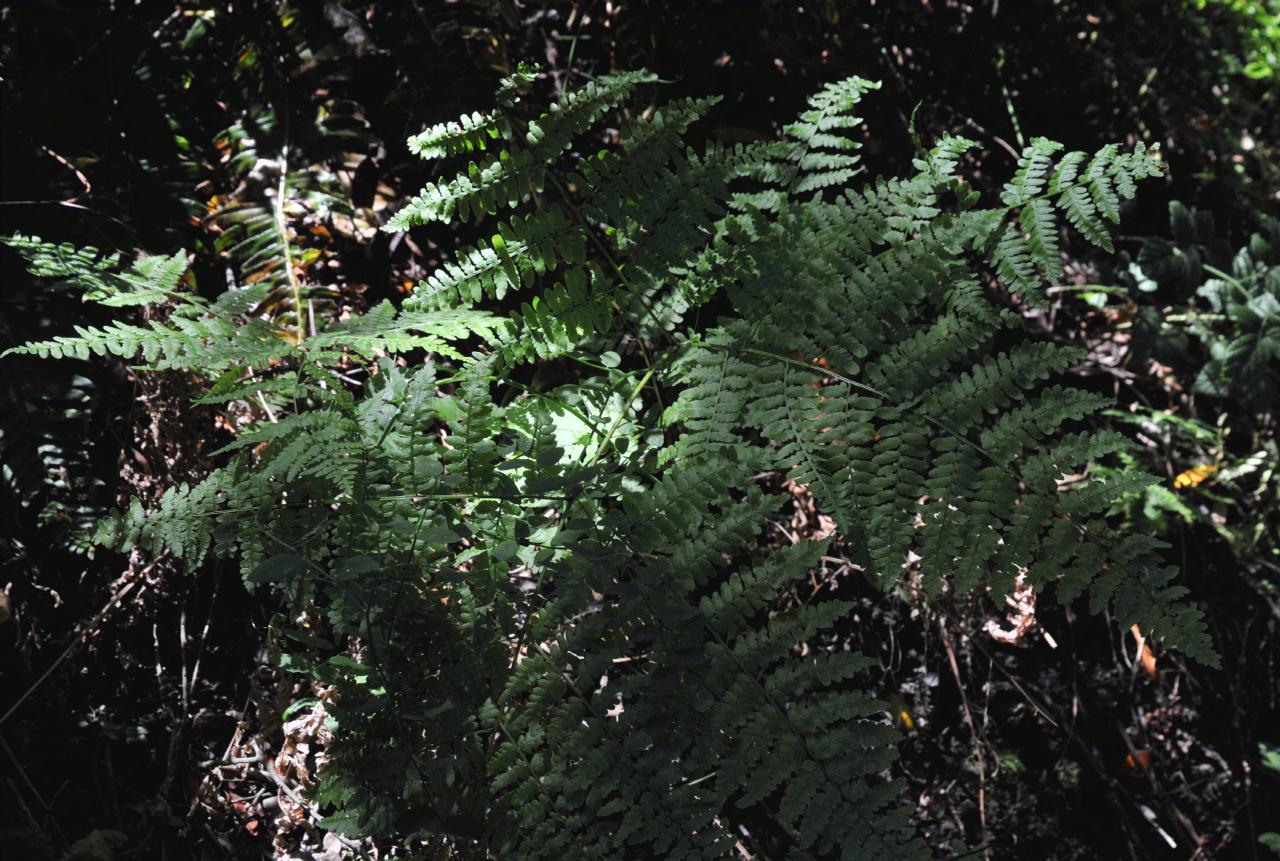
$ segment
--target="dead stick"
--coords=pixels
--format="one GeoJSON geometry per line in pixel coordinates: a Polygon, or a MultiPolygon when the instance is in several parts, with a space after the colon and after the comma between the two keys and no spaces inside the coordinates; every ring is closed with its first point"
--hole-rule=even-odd
{"type": "MultiPolygon", "coordinates": [[[[939,617],[938,623],[947,655],[961,698],[964,718],[972,736],[979,782],[979,805],[980,823],[982,831],[981,840],[984,845],[989,845],[987,839],[987,823],[985,807],[985,764],[978,732],[969,706],[966,691],[959,670],[954,650],[943,618],[939,617]]],[[[984,848],[983,854],[984,858],[990,858],[989,851],[984,848]]]]}
{"type": "Polygon", "coordinates": [[[85,639],[105,618],[108,614],[137,584],[148,569],[155,565],[164,554],[141,571],[139,576],[121,588],[71,642],[64,651],[0,718],[0,725],[4,724],[33,693],[44,683],[61,664],[74,655],[85,639]]]}

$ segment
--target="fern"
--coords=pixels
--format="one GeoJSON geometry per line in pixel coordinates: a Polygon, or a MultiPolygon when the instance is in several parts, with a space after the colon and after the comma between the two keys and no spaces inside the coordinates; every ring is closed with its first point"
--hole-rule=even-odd
{"type": "Polygon", "coordinates": [[[487,149],[491,142],[498,139],[509,140],[512,134],[510,124],[502,114],[495,112],[483,115],[477,112],[470,115],[464,115],[455,122],[441,123],[409,138],[407,144],[410,151],[424,159],[449,157],[487,149]]]}
{"type": "Polygon", "coordinates": [[[314,800],[329,810],[328,827],[517,858],[726,858],[740,841],[756,857],[921,858],[890,770],[896,737],[866,677],[870,662],[830,646],[852,608],[834,596],[799,604],[785,598],[829,550],[819,542],[773,550],[759,536],[787,501],[764,492],[752,476],[774,469],[806,485],[835,522],[844,551],[882,589],[916,578],[928,598],[1010,588],[1018,573],[1067,602],[1080,597],[1205,662],[1216,661],[1199,611],[1186,605],[1157,541],[1118,532],[1106,516],[1113,501],[1150,480],[1139,473],[1089,467],[1124,450],[1124,436],[1080,430],[1105,403],[1062,382],[1079,353],[1008,332],[1017,319],[983,292],[987,272],[1034,302],[1059,274],[1064,223],[1106,248],[1108,222],[1156,164],[1144,153],[1105,148],[1093,158],[1034,140],[996,205],[986,206],[955,174],[970,141],[946,137],[916,160],[914,175],[856,186],[855,104],[875,86],[856,78],[824,88],[778,142],[688,147],[683,135],[715,102],[691,99],[630,118],[615,149],[578,156],[580,137],[654,78],[637,72],[600,79],[537,112],[529,74],[505,81],[496,111],[429,128],[409,144],[426,159],[463,159],[389,220],[391,230],[458,218],[488,225],[419,286],[400,311],[386,305],[304,337],[234,293],[207,307],[179,299],[167,323],[117,324],[22,348],[38,355],[112,354],[200,372],[212,383],[205,399],[254,398],[275,407],[222,452],[228,462],[200,486],[171,489],[154,513],[135,506],[109,526],[118,540],[199,560],[210,551],[237,558],[251,586],[278,589],[294,611],[318,620],[283,660],[335,688],[330,709],[338,733],[314,800]],[[360,391],[341,370],[354,361],[370,369],[360,391]],[[716,308],[715,320],[686,320],[697,307],[716,308]]]}
{"type": "Polygon", "coordinates": [[[786,190],[771,190],[743,198],[743,202],[766,209],[777,209],[789,194],[804,194],[830,188],[844,188],[858,172],[860,143],[847,136],[863,122],[851,113],[864,94],[879,87],[878,83],[855,77],[829,84],[808,99],[808,108],[792,123],[783,128],[784,137],[779,146],[772,148],[771,158],[759,175],[786,190]]]}
{"type": "Polygon", "coordinates": [[[1024,149],[1015,178],[1003,188],[1001,199],[1016,216],[1016,222],[1011,221],[994,250],[992,261],[1004,282],[1036,304],[1043,301],[1043,280],[1054,282],[1062,276],[1055,207],[1090,242],[1107,250],[1113,250],[1104,219],[1118,223],[1120,202],[1134,197],[1138,180],[1161,175],[1157,161],[1140,150],[1122,154],[1114,144],[1101,149],[1080,172],[1087,155],[1077,151],[1069,152],[1054,160],[1062,145],[1040,138],[1024,149]]]}
{"type": "Polygon", "coordinates": [[[534,191],[542,192],[547,163],[556,159],[570,146],[574,138],[592,125],[607,111],[624,101],[639,84],[656,80],[648,73],[625,73],[617,76],[607,76],[565,96],[541,116],[527,123],[523,146],[504,149],[479,163],[471,161],[465,170],[447,181],[429,184],[388,223],[388,229],[405,229],[414,225],[457,218],[466,219],[496,213],[499,207],[513,207],[534,191]]]}

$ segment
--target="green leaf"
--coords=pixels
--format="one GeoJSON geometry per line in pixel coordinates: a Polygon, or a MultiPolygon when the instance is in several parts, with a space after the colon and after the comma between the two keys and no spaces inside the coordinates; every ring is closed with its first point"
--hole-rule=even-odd
{"type": "Polygon", "coordinates": [[[513,558],[519,549],[519,545],[515,540],[507,539],[497,544],[493,550],[492,555],[494,559],[500,562],[506,562],[513,558]]]}
{"type": "Polygon", "coordinates": [[[311,564],[308,560],[295,554],[282,554],[265,559],[246,576],[246,582],[256,584],[268,584],[286,582],[294,579],[307,570],[311,564]]]}

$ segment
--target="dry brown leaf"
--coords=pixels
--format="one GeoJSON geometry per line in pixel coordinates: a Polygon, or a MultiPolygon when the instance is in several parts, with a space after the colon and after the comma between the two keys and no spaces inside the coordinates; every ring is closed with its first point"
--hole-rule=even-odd
{"type": "Polygon", "coordinates": [[[1132,774],[1144,774],[1150,769],[1152,758],[1152,750],[1139,750],[1126,755],[1125,762],[1125,767],[1128,772],[1132,774]]]}
{"type": "Polygon", "coordinates": [[[1141,653],[1138,658],[1144,670],[1150,678],[1154,679],[1157,675],[1157,662],[1153,651],[1150,645],[1143,636],[1138,625],[1134,624],[1131,629],[1131,632],[1134,637],[1136,642],[1141,645],[1141,653]]]}

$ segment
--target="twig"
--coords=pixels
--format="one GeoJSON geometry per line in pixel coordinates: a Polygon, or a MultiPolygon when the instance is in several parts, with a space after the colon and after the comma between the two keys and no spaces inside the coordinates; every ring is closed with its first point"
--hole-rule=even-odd
{"type": "MultiPolygon", "coordinates": [[[[34,830],[44,836],[39,824],[15,785],[6,777],[4,781],[13,797],[16,806],[22,811],[34,830]]],[[[46,837],[41,843],[42,855],[49,858],[54,858],[46,837]]]]}
{"type": "MultiPolygon", "coordinates": [[[[209,784],[215,772],[220,766],[213,763],[229,764],[236,761],[232,754],[239,742],[245,729],[245,716],[249,707],[252,703],[252,692],[247,697],[240,711],[235,730],[221,758],[213,761],[198,764],[200,768],[208,768],[207,772],[203,778],[199,787],[193,795],[186,819],[188,827],[201,801],[201,797],[205,787],[209,784]]],[[[261,754],[259,751],[254,761],[260,761],[261,754]]]]}
{"type": "MultiPolygon", "coordinates": [[[[255,773],[271,781],[292,801],[303,811],[312,822],[317,824],[323,819],[315,810],[313,806],[284,781],[274,770],[273,765],[266,768],[254,769],[255,773]]],[[[349,849],[359,849],[358,844],[335,833],[329,832],[345,847],[349,849]]]]}
{"type": "Polygon", "coordinates": [[[968,701],[967,694],[959,670],[954,650],[943,618],[939,616],[938,623],[941,636],[954,677],[960,694],[965,722],[971,732],[979,782],[978,802],[984,859],[989,859],[990,855],[987,847],[987,820],[985,806],[985,763],[980,740],[968,701]]]}
{"type": "Polygon", "coordinates": [[[120,589],[71,642],[64,651],[0,718],[0,725],[4,724],[33,693],[44,683],[61,664],[74,655],[85,639],[106,617],[111,610],[140,582],[145,574],[169,553],[167,549],[141,571],[138,576],[120,589]]]}
{"type": "MultiPolygon", "coordinates": [[[[38,790],[4,738],[0,735],[0,747],[33,798],[39,803],[58,837],[65,845],[66,837],[53,814],[51,805],[46,801],[38,790]]],[[[43,833],[43,828],[39,827],[22,797],[12,782],[8,781],[15,798],[33,824],[37,825],[37,829],[43,833]]]]}
{"type": "Polygon", "coordinates": [[[215,577],[210,603],[209,612],[201,632],[200,639],[190,676],[188,696],[194,693],[194,689],[199,677],[200,665],[205,649],[221,582],[220,568],[215,577]]]}
{"type": "Polygon", "coordinates": [[[269,420],[273,424],[277,422],[276,414],[265,399],[261,390],[255,392],[257,398],[269,420]]]}
{"type": "Polygon", "coordinates": [[[952,112],[969,126],[979,133],[989,137],[999,146],[1011,155],[1016,161],[1020,156],[1018,150],[1000,136],[991,132],[972,118],[953,109],[952,112]]]}
{"type": "Polygon", "coordinates": [[[188,639],[186,627],[186,608],[184,602],[179,611],[179,649],[181,697],[184,721],[190,712],[190,694],[189,673],[187,663],[187,655],[188,639]]]}
{"type": "MultiPolygon", "coordinates": [[[[84,174],[73,164],[69,160],[55,152],[46,146],[41,145],[41,150],[72,172],[81,184],[83,189],[83,194],[87,195],[91,193],[91,183],[84,174]]],[[[63,201],[66,203],[74,203],[77,196],[73,196],[63,201]]]]}

